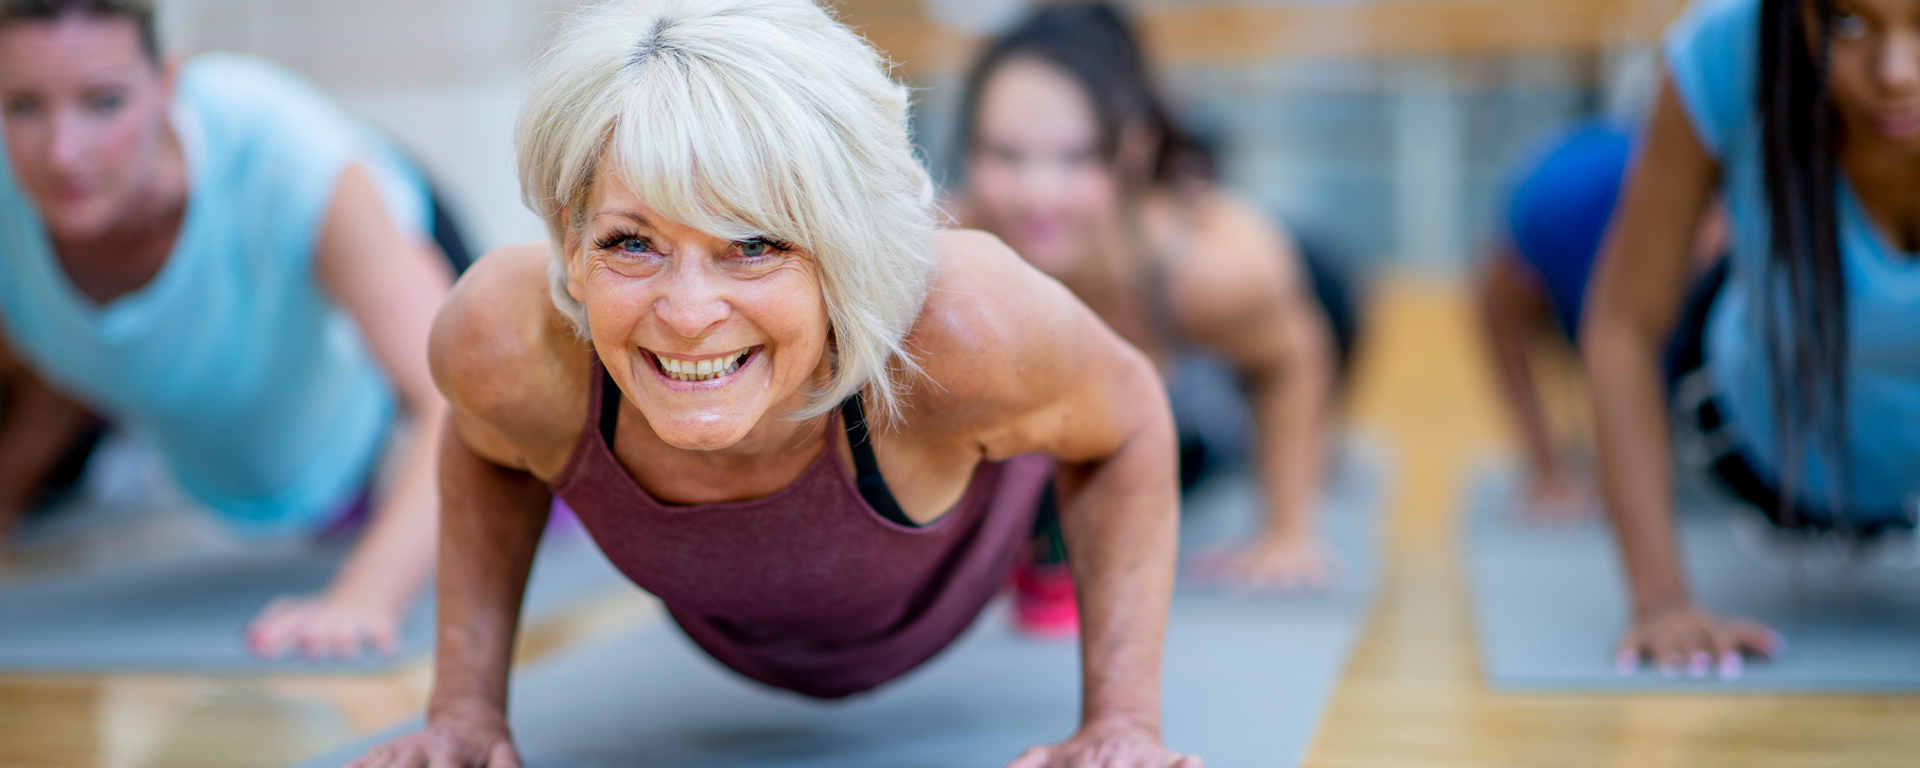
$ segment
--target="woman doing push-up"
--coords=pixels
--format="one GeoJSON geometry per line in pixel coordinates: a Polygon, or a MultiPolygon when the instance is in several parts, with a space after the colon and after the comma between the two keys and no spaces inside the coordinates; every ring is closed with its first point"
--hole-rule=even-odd
{"type": "Polygon", "coordinates": [[[954,201],[962,223],[996,233],[1037,268],[1058,279],[1116,330],[1154,359],[1169,383],[1183,458],[1183,481],[1196,482],[1207,466],[1237,451],[1243,416],[1222,406],[1200,377],[1208,353],[1231,365],[1233,382],[1220,390],[1245,389],[1257,435],[1255,474],[1262,481],[1266,504],[1259,532],[1241,545],[1203,558],[1200,571],[1246,587],[1321,588],[1333,581],[1338,566],[1319,532],[1318,509],[1331,405],[1354,330],[1350,298],[1325,269],[1315,270],[1289,234],[1212,179],[1212,162],[1205,150],[1182,131],[1156,93],[1141,50],[1124,16],[1108,3],[1071,2],[1044,5],[985,49],[970,75],[961,111],[967,185],[954,201]]]}
{"type": "Polygon", "coordinates": [[[541,62],[517,134],[523,194],[549,225],[552,241],[493,252],[469,272],[436,322],[431,361],[454,414],[442,448],[443,531],[437,676],[426,730],[374,749],[357,766],[518,766],[504,712],[518,605],[553,493],[566,500],[613,563],[663,602],[681,629],[715,659],[757,682],[815,697],[842,697],[881,686],[940,652],[970,624],[1024,556],[1043,486],[1056,475],[1064,506],[1061,522],[1082,607],[1082,727],[1063,744],[1032,749],[1015,766],[1197,767],[1160,746],[1160,656],[1174,569],[1177,506],[1173,426],[1153,366],[1068,293],[985,234],[935,231],[930,184],[908,141],[906,89],[890,81],[876,52],[808,0],[617,0],[573,16],[541,62]]]}
{"type": "Polygon", "coordinates": [[[1908,512],[1920,478],[1920,200],[1920,0],[1706,0],[1669,33],[1665,85],[1607,249],[1581,342],[1594,397],[1604,489],[1627,565],[1635,614],[1619,650],[1623,667],[1645,657],[1673,673],[1737,675],[1743,653],[1776,654],[1781,638],[1759,625],[1717,617],[1691,600],[1676,551],[1666,408],[1669,396],[1705,433],[1715,476],[1782,526],[1864,532],[1913,524],[1908,512]],[[1689,245],[1717,190],[1724,192],[1733,252],[1725,270],[1710,273],[1687,300],[1689,245]],[[1663,389],[1661,346],[1674,326],[1677,330],[1663,389]]]}

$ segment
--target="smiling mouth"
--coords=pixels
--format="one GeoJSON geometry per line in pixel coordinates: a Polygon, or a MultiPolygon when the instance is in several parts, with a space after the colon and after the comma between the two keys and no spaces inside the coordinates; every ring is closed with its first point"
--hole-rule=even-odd
{"type": "Polygon", "coordinates": [[[652,354],[657,370],[666,377],[677,381],[690,382],[708,381],[723,378],[736,372],[758,347],[753,347],[723,356],[696,360],[670,358],[656,353],[652,354]]]}

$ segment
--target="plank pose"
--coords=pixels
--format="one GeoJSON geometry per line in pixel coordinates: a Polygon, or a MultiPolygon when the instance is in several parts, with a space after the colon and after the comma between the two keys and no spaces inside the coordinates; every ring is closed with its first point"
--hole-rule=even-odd
{"type": "Polygon", "coordinates": [[[1317,515],[1330,403],[1352,335],[1351,301],[1326,273],[1314,274],[1291,237],[1248,203],[1211,182],[1211,158],[1180,131],[1155,93],[1136,41],[1124,18],[1107,3],[1046,4],[1021,24],[990,44],[972,71],[962,109],[966,186],[955,200],[962,223],[993,231],[1036,267],[1062,282],[1119,333],[1154,359],[1169,383],[1182,444],[1183,480],[1193,481],[1247,437],[1240,413],[1228,409],[1221,424],[1221,404],[1198,385],[1195,351],[1224,357],[1253,408],[1256,474],[1262,479],[1267,506],[1263,530],[1241,546],[1209,559],[1214,575],[1245,584],[1286,588],[1326,586],[1337,566],[1320,536],[1317,515]]]}
{"type": "Polygon", "coordinates": [[[499,250],[479,261],[458,286],[434,327],[431,362],[454,413],[442,449],[443,530],[437,676],[425,730],[372,750],[357,766],[518,766],[505,715],[509,663],[520,598],[553,493],[565,499],[612,562],[666,605],[679,628],[714,658],[757,682],[818,697],[845,697],[884,684],[941,651],[967,627],[1023,557],[1043,485],[1055,475],[1064,503],[1062,524],[1083,614],[1083,725],[1065,743],[1034,748],[1014,766],[1198,766],[1160,746],[1160,663],[1177,536],[1173,428],[1153,366],[1068,293],[985,234],[936,231],[930,184],[907,138],[907,90],[889,80],[877,52],[808,0],[616,0],[574,16],[541,61],[517,133],[523,194],[550,226],[551,242],[499,250]]]}
{"type": "Polygon", "coordinates": [[[0,90],[7,152],[0,188],[0,544],[64,458],[70,465],[97,415],[149,437],[179,485],[237,532],[253,535],[309,535],[354,529],[372,513],[354,549],[323,594],[283,598],[265,609],[248,633],[260,655],[355,656],[366,646],[396,648],[398,624],[433,568],[436,440],[396,440],[396,416],[408,413],[422,435],[437,435],[446,411],[424,357],[431,320],[452,282],[447,259],[465,254],[420,171],[384,137],[340,111],[310,84],[264,61],[228,54],[208,54],[183,63],[161,57],[148,0],[5,0],[0,3],[0,90]],[[371,488],[385,456],[396,465],[387,488],[371,488]]]}
{"type": "Polygon", "coordinates": [[[1605,252],[1582,337],[1583,357],[1592,386],[1605,494],[1628,570],[1635,613],[1619,649],[1623,668],[1645,658],[1674,673],[1738,675],[1743,654],[1775,654],[1782,640],[1765,627],[1713,615],[1691,599],[1675,548],[1667,403],[1705,432],[1714,475],[1781,526],[1864,532],[1912,524],[1910,511],[1920,470],[1920,273],[1914,270],[1920,247],[1920,0],[1705,0],[1671,30],[1666,44],[1665,84],[1605,252]],[[1727,265],[1698,282],[1687,300],[1690,242],[1717,189],[1724,194],[1733,251],[1727,265]],[[1662,344],[1675,331],[1663,388],[1662,344]]]}

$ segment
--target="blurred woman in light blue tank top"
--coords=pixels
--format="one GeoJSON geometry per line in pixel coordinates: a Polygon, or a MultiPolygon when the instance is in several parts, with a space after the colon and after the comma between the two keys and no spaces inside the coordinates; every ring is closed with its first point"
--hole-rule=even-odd
{"type": "Polygon", "coordinates": [[[0,98],[8,156],[0,166],[0,360],[6,392],[0,419],[0,538],[21,513],[40,477],[95,413],[150,440],[179,485],[241,535],[314,535],[371,506],[371,519],[325,593],[284,598],[264,608],[247,637],[260,655],[348,656],[396,645],[397,623],[417,597],[434,559],[437,505],[433,468],[445,407],[430,378],[425,355],[429,325],[450,284],[450,269],[432,238],[435,208],[421,173],[376,132],[344,114],[306,81],[261,60],[211,53],[182,64],[159,57],[147,0],[0,0],[0,98]],[[399,412],[411,415],[420,437],[395,445],[394,423],[399,412]],[[367,498],[379,466],[393,465],[392,481],[367,498]]]}
{"type": "Polygon", "coordinates": [[[1665,49],[1665,86],[1612,231],[1582,333],[1582,349],[1593,391],[1605,491],[1626,565],[1635,608],[1633,624],[1618,647],[1620,666],[1629,670],[1642,659],[1698,677],[1737,675],[1745,653],[1775,654],[1782,639],[1763,626],[1716,616],[1693,602],[1676,554],[1665,380],[1670,376],[1672,402],[1700,426],[1715,476],[1784,528],[1834,530],[1857,535],[1914,524],[1911,513],[1920,484],[1920,174],[1920,0],[1699,0],[1668,34],[1665,49]],[[1687,247],[1694,227],[1716,193],[1724,195],[1733,249],[1725,270],[1687,294],[1687,247]],[[1660,346],[1675,325],[1680,328],[1663,372],[1660,346]]]}

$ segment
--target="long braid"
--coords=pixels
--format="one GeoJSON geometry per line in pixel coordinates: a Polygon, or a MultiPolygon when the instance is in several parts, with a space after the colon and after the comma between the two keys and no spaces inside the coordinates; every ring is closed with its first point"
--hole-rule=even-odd
{"type": "Polygon", "coordinates": [[[1802,468],[1811,437],[1829,463],[1832,489],[1825,502],[1844,525],[1850,474],[1847,434],[1849,428],[1846,387],[1849,338],[1845,280],[1840,254],[1837,218],[1837,136],[1827,80],[1832,0],[1813,0],[1815,28],[1809,36],[1800,0],[1762,0],[1759,104],[1763,123],[1765,178],[1772,232],[1761,305],[1773,390],[1773,409],[1780,452],[1780,520],[1791,526],[1796,520],[1802,468]]]}

